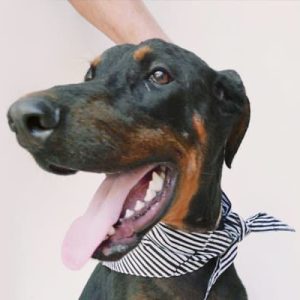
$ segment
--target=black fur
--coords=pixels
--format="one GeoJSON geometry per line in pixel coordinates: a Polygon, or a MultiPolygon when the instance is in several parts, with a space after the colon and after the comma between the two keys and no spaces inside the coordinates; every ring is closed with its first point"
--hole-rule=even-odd
{"type": "MultiPolygon", "coordinates": [[[[79,170],[91,172],[111,172],[124,171],[143,165],[155,162],[167,162],[175,165],[180,181],[183,166],[179,162],[192,150],[198,155],[201,166],[196,192],[182,201],[188,201],[188,211],[180,221],[185,230],[207,231],[215,228],[220,210],[221,189],[220,185],[223,161],[230,167],[248,126],[250,114],[250,106],[241,80],[237,73],[230,70],[218,72],[214,70],[194,54],[175,45],[156,39],[146,41],[139,45],[124,45],[113,47],[102,54],[100,63],[92,64],[83,82],[78,84],[56,86],[47,90],[29,95],[16,102],[10,109],[8,115],[10,126],[16,132],[19,143],[29,151],[41,167],[48,171],[59,174],[72,174],[79,170]],[[170,80],[165,85],[152,81],[154,70],[162,70],[168,74],[170,80]],[[194,122],[195,118],[203,123],[203,140],[201,140],[194,122]],[[137,55],[136,51],[146,46],[144,53],[137,55]]],[[[96,269],[83,292],[80,300],[163,299],[203,299],[208,279],[214,268],[214,261],[195,272],[179,277],[164,279],[142,278],[115,273],[100,265],[96,269]]],[[[245,290],[232,265],[218,280],[211,292],[210,299],[242,300],[247,298],[245,290]]],[[[177,186],[173,202],[181,192],[177,186]]]]}

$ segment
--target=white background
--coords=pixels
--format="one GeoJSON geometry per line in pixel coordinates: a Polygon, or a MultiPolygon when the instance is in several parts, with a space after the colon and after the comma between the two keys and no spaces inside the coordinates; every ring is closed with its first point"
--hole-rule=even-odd
{"type": "MultiPolygon", "coordinates": [[[[80,17],[66,1],[48,0],[25,1],[20,0],[0,2],[0,90],[1,96],[0,117],[0,174],[1,178],[0,221],[0,299],[17,300],[77,299],[95,265],[95,261],[91,261],[79,272],[68,271],[60,261],[60,245],[66,230],[73,219],[82,213],[102,179],[101,175],[81,174],[69,177],[62,177],[48,174],[37,167],[30,155],[18,146],[14,136],[8,129],[5,116],[7,109],[12,102],[25,93],[59,84],[81,81],[91,59],[113,44],[110,41],[80,17]]],[[[299,205],[299,122],[300,98],[299,94],[300,46],[300,2],[275,1],[151,1],[146,3],[163,28],[174,42],[195,52],[217,70],[234,68],[242,75],[252,106],[252,118],[250,128],[231,170],[224,173],[223,187],[233,201],[235,211],[246,217],[259,211],[266,211],[286,221],[300,230],[299,205]]],[[[299,233],[266,233],[250,235],[241,245],[236,264],[239,273],[247,288],[250,300],[270,300],[297,299],[299,295],[299,233]]]]}

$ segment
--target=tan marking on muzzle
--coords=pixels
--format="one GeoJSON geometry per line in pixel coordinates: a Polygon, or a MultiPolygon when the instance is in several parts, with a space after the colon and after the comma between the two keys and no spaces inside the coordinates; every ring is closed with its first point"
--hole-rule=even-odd
{"type": "MultiPolygon", "coordinates": [[[[185,229],[184,220],[188,213],[192,199],[199,189],[202,163],[203,159],[203,154],[198,143],[194,145],[171,130],[166,125],[159,128],[149,128],[142,126],[138,126],[134,128],[129,128],[116,122],[109,122],[115,126],[118,137],[119,144],[117,148],[122,149],[118,158],[120,168],[132,165],[137,162],[146,160],[150,157],[156,157],[176,162],[180,172],[176,189],[174,201],[169,210],[163,218],[162,221],[176,228],[185,229]]],[[[206,132],[203,123],[200,118],[195,121],[197,126],[195,128],[201,137],[202,142],[206,141],[206,132]]]]}

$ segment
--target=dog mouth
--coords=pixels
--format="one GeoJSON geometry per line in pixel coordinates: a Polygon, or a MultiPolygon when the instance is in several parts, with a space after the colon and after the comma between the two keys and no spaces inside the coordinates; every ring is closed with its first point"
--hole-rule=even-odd
{"type": "MultiPolygon", "coordinates": [[[[120,258],[135,247],[139,242],[144,234],[161,219],[171,204],[174,197],[178,173],[173,165],[165,163],[142,166],[125,172],[113,174],[108,174],[96,192],[88,208],[84,214],[75,220],[66,234],[62,247],[62,258],[65,265],[72,270],[80,269],[91,257],[103,260],[115,260],[120,258]]],[[[65,172],[67,170],[60,167],[59,171],[65,172]]]]}
{"type": "Polygon", "coordinates": [[[77,170],[69,168],[66,168],[59,165],[53,164],[49,164],[46,169],[52,173],[59,175],[72,175],[78,172],[77,171],[77,170]]]}

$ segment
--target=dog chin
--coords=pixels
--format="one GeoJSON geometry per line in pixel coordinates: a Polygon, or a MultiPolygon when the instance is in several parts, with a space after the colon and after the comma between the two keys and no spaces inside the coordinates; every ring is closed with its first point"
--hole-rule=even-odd
{"type": "Polygon", "coordinates": [[[33,155],[36,162],[42,169],[50,173],[52,173],[56,175],[72,175],[77,173],[78,171],[78,170],[71,168],[58,164],[50,163],[34,155],[33,155]]]}
{"type": "Polygon", "coordinates": [[[120,241],[116,243],[115,243],[111,241],[105,241],[99,245],[97,249],[95,251],[92,256],[92,258],[97,259],[103,261],[115,261],[120,259],[137,246],[140,242],[143,236],[142,234],[134,234],[134,235],[130,237],[124,238],[120,241]]]}

